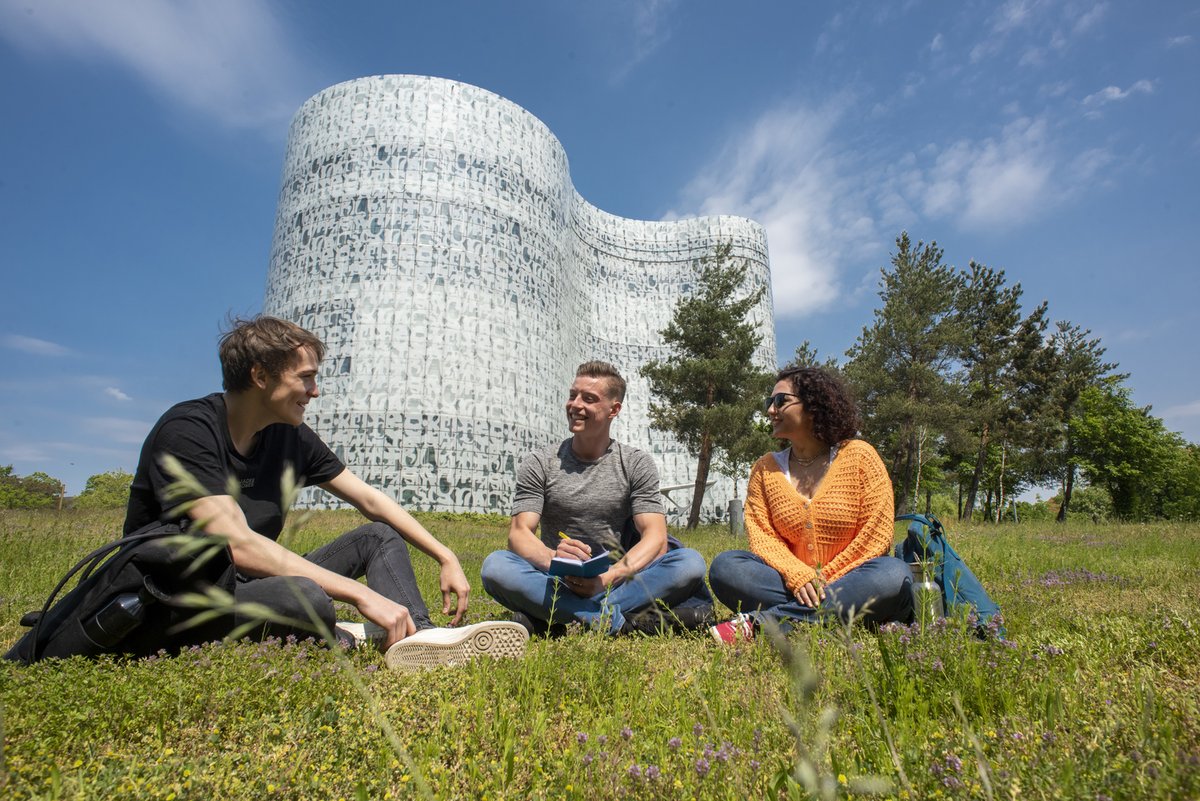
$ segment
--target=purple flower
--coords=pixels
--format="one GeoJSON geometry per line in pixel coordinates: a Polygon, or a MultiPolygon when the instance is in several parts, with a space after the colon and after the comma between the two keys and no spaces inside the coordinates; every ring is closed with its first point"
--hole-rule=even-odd
{"type": "Polygon", "coordinates": [[[760,766],[760,762],[756,760],[752,760],[749,762],[749,766],[752,771],[757,771],[760,766]]]}
{"type": "Polygon", "coordinates": [[[600,746],[604,746],[608,739],[606,735],[602,734],[597,736],[597,741],[600,746]]]}
{"type": "Polygon", "coordinates": [[[582,761],[585,766],[589,766],[593,762],[594,758],[593,754],[590,751],[583,756],[582,761]]]}
{"type": "Polygon", "coordinates": [[[941,659],[935,659],[931,666],[933,670],[939,671],[943,669],[943,664],[941,659]]]}
{"type": "Polygon", "coordinates": [[[378,665],[374,664],[369,664],[365,669],[365,673],[375,673],[378,669],[378,665]]]}
{"type": "Polygon", "coordinates": [[[632,778],[640,778],[642,774],[641,768],[634,762],[628,769],[628,775],[632,778]]]}
{"type": "Polygon", "coordinates": [[[681,745],[681,739],[678,737],[674,737],[669,740],[667,744],[669,748],[673,751],[677,750],[681,745]]]}
{"type": "Polygon", "coordinates": [[[1058,656],[1063,654],[1064,650],[1061,648],[1052,644],[1049,644],[1043,647],[1043,651],[1048,655],[1053,656],[1058,656]]]}
{"type": "Polygon", "coordinates": [[[960,759],[954,754],[948,754],[945,758],[945,764],[956,772],[961,772],[962,764],[960,759]]]}
{"type": "Polygon", "coordinates": [[[587,743],[589,738],[587,733],[579,732],[576,737],[577,741],[580,745],[587,743]]]}
{"type": "Polygon", "coordinates": [[[693,735],[698,738],[703,734],[704,728],[700,723],[696,723],[693,727],[693,735]]]}
{"type": "Polygon", "coordinates": [[[708,760],[702,757],[695,761],[695,770],[698,776],[704,777],[710,772],[710,764],[708,760]]]}
{"type": "Polygon", "coordinates": [[[621,729],[620,735],[623,739],[627,741],[631,739],[633,735],[633,731],[630,727],[626,726],[621,729]]]}
{"type": "Polygon", "coordinates": [[[645,777],[649,780],[657,780],[660,776],[660,769],[655,765],[649,765],[645,771],[645,777]]]}

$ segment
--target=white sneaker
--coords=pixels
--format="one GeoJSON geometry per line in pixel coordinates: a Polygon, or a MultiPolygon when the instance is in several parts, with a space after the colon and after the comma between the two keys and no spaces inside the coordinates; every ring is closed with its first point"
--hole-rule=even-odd
{"type": "Polygon", "coordinates": [[[380,647],[386,638],[386,630],[376,624],[369,622],[353,622],[339,621],[335,624],[335,628],[353,638],[356,649],[372,645],[380,647]]]}
{"type": "Polygon", "coordinates": [[[433,628],[420,631],[392,645],[386,653],[385,660],[388,667],[397,670],[413,670],[443,665],[450,666],[458,665],[478,656],[519,658],[523,654],[528,637],[527,631],[520,624],[506,621],[488,621],[456,628],[433,628]]]}

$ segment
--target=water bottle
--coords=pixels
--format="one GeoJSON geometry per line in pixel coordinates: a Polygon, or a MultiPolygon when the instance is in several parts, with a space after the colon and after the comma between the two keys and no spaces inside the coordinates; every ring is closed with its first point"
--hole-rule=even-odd
{"type": "Polygon", "coordinates": [[[924,628],[944,616],[944,611],[942,591],[940,587],[934,580],[932,574],[933,564],[928,562],[918,562],[910,563],[913,579],[912,587],[915,617],[916,621],[924,628]]]}
{"type": "Polygon", "coordinates": [[[144,621],[146,614],[146,606],[139,593],[125,593],[115,597],[91,618],[84,621],[83,628],[85,635],[98,647],[102,649],[112,648],[144,621]]]}

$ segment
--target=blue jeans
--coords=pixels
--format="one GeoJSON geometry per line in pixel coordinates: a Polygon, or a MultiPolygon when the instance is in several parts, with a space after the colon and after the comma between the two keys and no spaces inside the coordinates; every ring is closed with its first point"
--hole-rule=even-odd
{"type": "Polygon", "coordinates": [[[580,597],[566,587],[558,577],[551,576],[510,551],[496,551],[487,556],[482,565],[481,578],[484,589],[503,606],[549,624],[561,624],[577,621],[589,627],[603,627],[611,633],[620,632],[627,616],[655,606],[660,602],[670,607],[712,603],[704,585],[705,563],[703,556],[693,549],[678,548],[653,561],[630,579],[609,590],[590,597],[580,597]]]}
{"type": "Polygon", "coordinates": [[[846,623],[853,617],[872,624],[891,622],[909,623],[913,618],[912,575],[906,562],[891,556],[881,556],[866,562],[825,586],[826,597],[817,609],[803,604],[788,589],[781,574],[753,553],[745,551],[726,551],[714,557],[709,576],[714,594],[727,607],[750,614],[758,623],[768,618],[787,631],[794,622],[814,622],[833,616],[846,623]]]}

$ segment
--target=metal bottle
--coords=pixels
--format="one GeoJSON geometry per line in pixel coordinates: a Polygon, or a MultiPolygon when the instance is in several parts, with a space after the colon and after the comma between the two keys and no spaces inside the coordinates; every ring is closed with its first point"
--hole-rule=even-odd
{"type": "Polygon", "coordinates": [[[99,648],[110,648],[116,645],[127,635],[144,621],[146,614],[146,607],[140,593],[125,593],[115,597],[92,617],[84,621],[83,628],[85,635],[99,648]]]}
{"type": "Polygon", "coordinates": [[[935,582],[933,576],[934,564],[930,562],[918,562],[909,563],[913,577],[912,589],[915,617],[922,627],[926,626],[943,617],[944,613],[943,596],[941,587],[935,582]]]}

